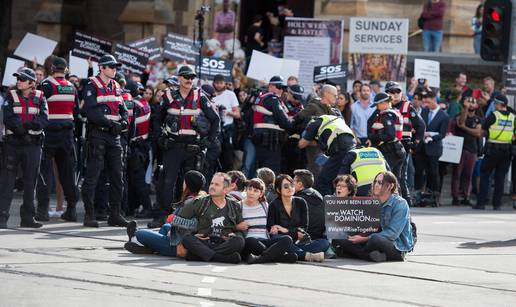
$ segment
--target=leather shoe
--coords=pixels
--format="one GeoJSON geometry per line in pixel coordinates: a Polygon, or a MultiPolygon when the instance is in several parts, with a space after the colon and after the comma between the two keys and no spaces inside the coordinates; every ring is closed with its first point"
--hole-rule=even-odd
{"type": "Polygon", "coordinates": [[[22,220],[20,223],[20,227],[25,228],[40,228],[44,225],[40,223],[35,221],[34,219],[29,219],[31,220],[22,220]]]}

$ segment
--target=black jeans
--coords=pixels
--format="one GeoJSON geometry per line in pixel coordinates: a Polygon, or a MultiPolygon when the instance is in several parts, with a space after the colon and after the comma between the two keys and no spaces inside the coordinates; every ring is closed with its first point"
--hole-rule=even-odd
{"type": "Polygon", "coordinates": [[[245,257],[250,254],[259,255],[266,262],[273,262],[286,253],[290,246],[293,242],[290,236],[281,236],[273,239],[259,239],[252,237],[247,237],[245,240],[245,246],[242,255],[245,257]]]}
{"type": "Polygon", "coordinates": [[[211,261],[215,254],[229,255],[235,253],[235,252],[239,253],[243,250],[245,243],[244,239],[238,236],[234,236],[226,241],[214,242],[210,239],[211,240],[201,240],[194,235],[191,234],[184,237],[182,242],[184,246],[187,250],[187,255],[185,259],[191,261],[204,261],[206,262],[211,261]]]}
{"type": "Polygon", "coordinates": [[[340,257],[351,256],[351,257],[369,261],[372,261],[369,255],[369,253],[373,251],[377,251],[385,253],[388,261],[404,261],[404,253],[397,250],[394,246],[393,242],[386,238],[378,235],[370,237],[368,241],[364,244],[354,244],[350,241],[346,239],[334,239],[332,242],[332,246],[336,249],[336,254],[340,257]]]}

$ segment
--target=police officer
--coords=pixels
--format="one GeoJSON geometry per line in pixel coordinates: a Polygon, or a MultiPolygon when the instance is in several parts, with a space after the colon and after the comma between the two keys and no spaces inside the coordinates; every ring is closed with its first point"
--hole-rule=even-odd
{"type": "MultiPolygon", "coordinates": [[[[282,160],[281,164],[282,168],[282,173],[287,174],[293,174],[294,170],[303,168],[306,164],[306,158],[304,150],[300,150],[297,145],[300,139],[300,134],[295,133],[288,136],[288,141],[282,146],[282,160]]],[[[300,85],[294,84],[287,87],[286,100],[284,104],[287,110],[288,120],[293,121],[294,116],[304,109],[303,104],[303,100],[304,88],[300,85]]]]}
{"type": "Polygon", "coordinates": [[[149,103],[141,97],[140,92],[144,87],[138,82],[128,80],[125,88],[133,98],[133,110],[134,120],[130,123],[129,132],[129,147],[127,161],[128,203],[128,215],[131,216],[141,205],[143,209],[141,213],[137,212],[136,217],[143,218],[147,218],[151,217],[152,204],[151,203],[149,187],[145,180],[146,174],[150,159],[150,144],[149,140],[150,124],[150,117],[151,109],[149,103]]]}
{"type": "Polygon", "coordinates": [[[65,79],[65,75],[67,71],[67,63],[65,59],[56,56],[51,67],[52,75],[42,81],[41,88],[47,100],[48,106],[48,115],[49,123],[45,130],[45,136],[40,171],[40,176],[38,176],[37,193],[38,206],[36,216],[36,220],[41,221],[49,221],[48,211],[49,207],[49,192],[48,185],[51,180],[53,171],[53,160],[57,167],[59,179],[63,188],[64,195],[67,202],[67,207],[61,218],[65,220],[74,222],[77,220],[76,213],[76,204],[78,200],[78,192],[76,182],[74,175],[74,118],[79,112],[79,99],[75,88],[73,84],[65,79]]]}
{"type": "Polygon", "coordinates": [[[411,151],[415,150],[418,143],[423,140],[425,131],[425,126],[424,122],[408,100],[403,95],[401,86],[398,82],[388,81],[385,87],[385,91],[391,98],[392,106],[399,111],[403,118],[403,122],[402,143],[407,154],[402,166],[401,170],[400,189],[401,187],[402,196],[408,203],[411,207],[411,196],[410,198],[407,182],[408,178],[407,177],[408,165],[411,155],[411,151]]]}
{"type": "Polygon", "coordinates": [[[3,120],[6,131],[4,139],[4,152],[1,158],[3,160],[0,172],[0,228],[7,228],[7,221],[9,217],[9,213],[18,166],[22,166],[24,187],[23,194],[23,202],[20,210],[21,222],[20,227],[41,228],[42,224],[35,221],[34,194],[40,163],[44,133],[43,132],[48,123],[48,112],[46,99],[42,91],[36,90],[36,74],[32,69],[24,68],[13,74],[17,79],[16,88],[9,91],[6,103],[3,107],[3,120]]]}
{"type": "Polygon", "coordinates": [[[95,190],[101,171],[105,170],[110,185],[109,192],[110,214],[108,218],[108,225],[126,227],[128,222],[121,216],[122,178],[122,147],[120,141],[120,134],[127,126],[128,115],[121,95],[123,91],[114,79],[117,69],[121,66],[112,55],[104,55],[99,60],[99,75],[91,78],[84,90],[85,94],[84,98],[85,102],[84,108],[87,116],[88,124],[88,151],[86,175],[82,187],[82,196],[85,208],[84,227],[99,227],[98,223],[95,219],[94,206],[95,190]]]}
{"type": "Polygon", "coordinates": [[[507,97],[501,94],[494,96],[495,111],[490,114],[483,123],[482,128],[485,132],[487,136],[487,142],[485,148],[485,155],[482,161],[480,172],[481,173],[480,186],[480,192],[477,199],[477,203],[472,209],[485,209],[490,182],[491,173],[494,171],[494,178],[495,184],[492,202],[494,210],[501,210],[505,176],[509,168],[512,158],[512,143],[515,138],[515,131],[516,127],[514,114],[509,111],[507,106],[508,102],[507,97]]]}
{"type": "Polygon", "coordinates": [[[256,150],[256,168],[266,167],[270,168],[276,173],[280,172],[281,168],[281,145],[286,141],[287,135],[286,131],[292,130],[292,124],[289,120],[285,109],[280,99],[286,86],[284,79],[280,76],[274,76],[270,79],[267,92],[259,96],[253,108],[253,135],[252,139],[256,150]]]}
{"type": "MultiPolygon", "coordinates": [[[[122,201],[121,206],[122,212],[127,212],[128,208],[128,191],[127,168],[128,150],[130,136],[129,135],[129,127],[131,127],[134,122],[135,115],[134,114],[134,110],[135,102],[131,93],[132,92],[139,94],[137,83],[133,80],[125,81],[125,76],[122,75],[120,78],[124,82],[124,86],[122,88],[122,98],[124,102],[125,107],[128,113],[127,122],[127,127],[121,131],[121,140],[120,138],[123,153],[122,160],[122,178],[123,182],[122,191],[122,201]],[[126,88],[130,85],[130,89],[126,88]]],[[[119,79],[118,74],[116,79],[119,79]]]]}
{"type": "Polygon", "coordinates": [[[372,146],[377,148],[381,151],[388,163],[391,170],[400,181],[401,171],[406,154],[404,147],[401,143],[403,118],[399,112],[391,107],[391,98],[385,93],[379,93],[375,96],[373,105],[370,107],[376,107],[376,111],[371,116],[368,121],[368,138],[372,146]]]}
{"type": "Polygon", "coordinates": [[[387,162],[380,151],[373,147],[363,147],[350,150],[343,160],[343,164],[341,168],[341,174],[352,174],[355,178],[357,182],[357,196],[369,196],[372,183],[377,174],[388,170],[388,166],[387,162]]]}
{"type": "Polygon", "coordinates": [[[158,142],[163,152],[163,170],[160,175],[159,184],[158,210],[155,222],[148,226],[158,226],[164,222],[165,215],[170,211],[177,179],[181,171],[185,172],[194,169],[199,171],[202,167],[203,154],[207,144],[218,142],[217,138],[219,123],[219,117],[212,107],[210,102],[200,89],[194,89],[193,84],[196,74],[188,65],[184,65],[177,71],[180,84],[179,89],[174,91],[166,90],[161,108],[161,121],[163,128],[162,134],[158,142]],[[210,123],[210,130],[206,138],[201,139],[193,124],[202,111],[210,123]]]}
{"type": "Polygon", "coordinates": [[[331,115],[322,115],[310,122],[303,133],[298,145],[301,149],[311,145],[315,140],[321,149],[329,158],[325,163],[320,174],[317,178],[314,187],[317,190],[323,195],[328,195],[332,194],[332,183],[338,174],[342,174],[341,166],[344,158],[347,154],[349,150],[354,149],[356,145],[355,137],[350,127],[345,122],[343,118],[331,115]]]}

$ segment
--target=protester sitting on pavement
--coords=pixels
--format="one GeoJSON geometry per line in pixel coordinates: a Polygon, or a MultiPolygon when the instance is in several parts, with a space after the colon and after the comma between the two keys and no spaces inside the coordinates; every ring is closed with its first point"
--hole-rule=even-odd
{"type": "Polygon", "coordinates": [[[332,244],[335,249],[338,256],[349,256],[365,260],[377,262],[390,261],[404,261],[406,253],[412,250],[414,243],[411,229],[409,208],[407,202],[397,193],[398,182],[395,176],[392,172],[387,171],[378,174],[374,180],[372,190],[372,197],[376,198],[382,203],[380,222],[382,231],[365,236],[360,234],[348,236],[348,239],[336,239],[332,240],[332,244]]]}
{"type": "Polygon", "coordinates": [[[240,205],[231,197],[227,196],[231,180],[227,174],[218,172],[213,177],[209,189],[209,196],[199,198],[185,205],[181,210],[178,215],[184,218],[189,219],[195,218],[199,221],[196,234],[189,234],[184,237],[182,241],[184,247],[188,250],[185,259],[192,261],[209,261],[231,263],[239,263],[241,259],[240,253],[244,247],[245,242],[240,231],[244,230],[242,220],[242,214],[240,205]]]}
{"type": "Polygon", "coordinates": [[[324,239],[318,239],[312,240],[307,232],[308,222],[308,210],[306,202],[304,199],[294,196],[294,180],[288,175],[280,174],[275,181],[275,190],[279,197],[270,204],[267,221],[267,229],[273,238],[279,235],[288,235],[293,239],[294,243],[289,251],[296,253],[299,260],[303,261],[320,262],[324,261],[324,252],[329,248],[329,242],[324,239]]]}
{"type": "Polygon", "coordinates": [[[333,182],[334,187],[336,192],[334,196],[341,197],[354,197],[357,191],[357,183],[355,178],[351,175],[338,175],[333,182]]]}
{"type": "Polygon", "coordinates": [[[299,169],[294,171],[295,196],[302,198],[306,201],[308,208],[308,227],[307,231],[311,238],[314,239],[324,238],[325,226],[325,209],[323,201],[323,197],[317,190],[313,189],[314,177],[310,171],[305,169],[299,169]]]}
{"type": "Polygon", "coordinates": [[[260,168],[256,171],[257,175],[257,178],[261,179],[265,184],[266,188],[266,191],[265,196],[268,204],[271,204],[277,197],[277,195],[274,189],[275,177],[275,173],[269,168],[267,168],[263,167],[265,168],[260,168]]]}
{"type": "Polygon", "coordinates": [[[135,254],[148,254],[157,253],[161,255],[174,257],[176,256],[185,257],[184,249],[180,244],[182,237],[186,232],[195,230],[197,225],[197,221],[193,219],[190,220],[181,218],[177,215],[186,204],[191,202],[199,196],[204,196],[206,192],[200,191],[205,184],[205,178],[202,173],[192,170],[184,174],[183,193],[180,203],[175,204],[174,214],[167,219],[167,223],[162,226],[158,232],[148,229],[138,229],[136,221],[131,221],[127,227],[127,233],[129,237],[129,241],[124,246],[125,249],[135,254]],[[138,243],[134,242],[135,237],[138,243]]]}
{"type": "Polygon", "coordinates": [[[297,255],[292,252],[286,252],[293,243],[291,236],[278,236],[272,240],[267,230],[266,225],[267,219],[268,205],[264,197],[265,189],[265,185],[261,179],[254,178],[247,183],[246,196],[241,202],[242,208],[242,215],[246,230],[245,235],[245,246],[242,255],[247,258],[247,263],[251,264],[271,262],[275,261],[280,262],[293,263],[297,261],[297,255]]]}
{"type": "Polygon", "coordinates": [[[240,171],[238,171],[234,170],[227,173],[230,177],[231,178],[230,191],[228,194],[235,198],[238,202],[245,198],[245,192],[247,177],[240,171]]]}

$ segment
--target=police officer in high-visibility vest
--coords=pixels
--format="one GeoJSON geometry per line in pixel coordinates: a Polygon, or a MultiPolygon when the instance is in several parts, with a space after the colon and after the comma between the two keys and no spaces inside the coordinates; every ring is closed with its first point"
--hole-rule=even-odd
{"type": "Polygon", "coordinates": [[[166,89],[161,108],[161,121],[163,130],[158,143],[163,152],[163,170],[160,174],[158,202],[159,206],[154,223],[149,224],[149,226],[158,226],[163,223],[167,213],[171,210],[171,205],[174,200],[174,195],[177,179],[181,171],[185,172],[189,170],[201,170],[205,149],[209,143],[216,143],[219,130],[219,117],[212,107],[210,101],[201,90],[193,87],[193,82],[196,76],[195,72],[186,64],[178,70],[178,77],[180,84],[179,89],[173,91],[166,89]],[[210,123],[210,130],[207,136],[201,139],[195,125],[195,118],[201,115],[201,111],[210,123]]]}
{"type": "Polygon", "coordinates": [[[389,168],[387,163],[381,152],[377,149],[373,147],[365,147],[361,148],[357,148],[349,151],[347,155],[344,157],[342,166],[340,172],[344,174],[352,174],[355,178],[357,182],[357,189],[356,196],[369,196],[372,183],[377,174],[388,170],[389,168]]]}
{"type": "Polygon", "coordinates": [[[490,114],[483,123],[482,128],[485,132],[487,136],[487,141],[485,147],[485,154],[481,164],[480,192],[477,198],[477,204],[472,208],[477,209],[485,209],[487,200],[491,174],[494,173],[494,190],[492,200],[493,209],[497,211],[501,209],[505,177],[509,169],[512,158],[512,144],[515,138],[515,132],[516,126],[515,119],[515,115],[509,111],[507,106],[508,100],[506,96],[499,94],[494,97],[495,111],[490,114]]]}
{"type": "Polygon", "coordinates": [[[338,174],[342,174],[341,169],[342,163],[344,158],[350,150],[354,149],[356,145],[355,137],[351,129],[345,122],[343,118],[331,115],[322,115],[310,122],[303,133],[298,145],[300,148],[304,148],[317,142],[322,151],[330,158],[325,163],[320,174],[317,178],[314,187],[317,190],[323,195],[331,195],[333,190],[332,183],[338,174]]]}
{"type": "Polygon", "coordinates": [[[121,216],[122,178],[122,148],[120,140],[120,133],[127,127],[128,113],[121,96],[122,92],[120,87],[114,79],[117,69],[121,66],[112,55],[104,55],[99,60],[99,75],[90,79],[84,90],[84,108],[87,116],[88,124],[87,164],[86,173],[82,187],[82,197],[85,208],[84,227],[98,227],[99,225],[95,218],[94,205],[95,191],[100,174],[104,169],[109,183],[109,197],[110,213],[108,219],[108,225],[126,227],[128,222],[121,216]]]}
{"type": "Polygon", "coordinates": [[[368,121],[368,140],[371,146],[378,148],[382,152],[392,171],[400,181],[401,179],[401,171],[406,154],[406,152],[401,142],[403,129],[403,119],[401,115],[397,110],[392,108],[391,103],[391,97],[382,92],[377,94],[374,99],[374,104],[370,107],[376,107],[376,111],[371,115],[368,121]]]}
{"type": "Polygon", "coordinates": [[[52,75],[42,81],[40,89],[42,90],[47,100],[49,115],[48,114],[49,123],[45,130],[45,137],[43,149],[43,154],[40,169],[40,176],[38,176],[37,193],[38,205],[36,215],[36,220],[41,221],[49,221],[48,208],[49,210],[49,185],[52,177],[54,160],[56,165],[60,182],[62,186],[67,205],[66,211],[62,214],[61,218],[65,220],[74,222],[77,220],[76,213],[76,204],[78,200],[78,191],[74,173],[74,128],[75,124],[74,120],[79,112],[79,99],[74,85],[64,78],[67,71],[67,63],[65,59],[57,57],[53,60],[52,69],[52,75]]]}
{"type": "Polygon", "coordinates": [[[286,87],[283,77],[279,76],[273,76],[270,80],[268,86],[268,91],[258,97],[253,107],[253,133],[252,140],[255,146],[256,152],[256,168],[267,167],[278,173],[281,169],[281,147],[287,139],[287,132],[292,129],[292,123],[288,118],[286,109],[281,101],[281,98],[286,87]]]}
{"type": "Polygon", "coordinates": [[[149,103],[141,97],[140,92],[144,87],[138,82],[128,80],[125,90],[129,90],[133,98],[133,110],[134,118],[129,129],[129,147],[127,160],[128,204],[127,215],[131,217],[134,213],[137,218],[147,218],[151,217],[152,204],[151,204],[149,184],[145,180],[146,174],[150,159],[150,151],[151,147],[149,142],[150,118],[151,109],[149,103]],[[144,211],[140,212],[135,211],[142,205],[144,211]]]}
{"type": "Polygon", "coordinates": [[[421,118],[413,107],[411,103],[403,94],[401,85],[397,82],[389,81],[385,86],[385,91],[391,98],[393,108],[399,111],[403,118],[403,126],[402,139],[401,141],[407,153],[402,165],[401,172],[400,187],[402,196],[410,206],[412,205],[407,182],[407,176],[408,166],[411,155],[411,151],[415,150],[417,145],[423,140],[425,131],[425,125],[423,119],[421,118]]]}
{"type": "Polygon", "coordinates": [[[0,171],[0,228],[7,228],[7,223],[18,167],[22,167],[24,188],[23,193],[23,201],[20,211],[21,220],[20,227],[40,228],[42,224],[35,221],[34,194],[40,163],[44,133],[43,132],[48,123],[48,112],[46,99],[42,91],[36,90],[36,74],[32,69],[24,68],[13,74],[17,79],[16,87],[8,92],[6,103],[2,106],[3,114],[3,120],[5,127],[4,147],[0,171]]]}

